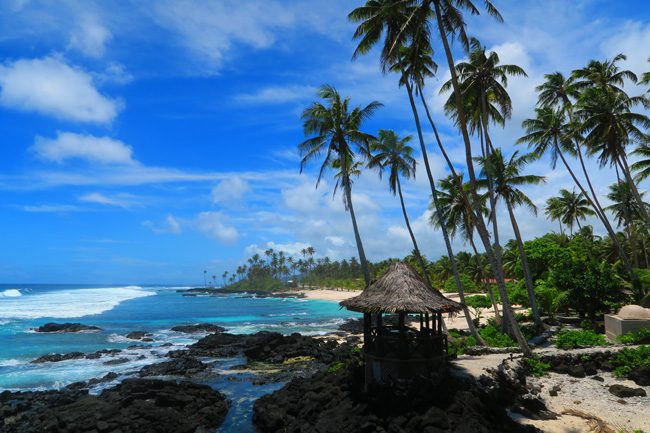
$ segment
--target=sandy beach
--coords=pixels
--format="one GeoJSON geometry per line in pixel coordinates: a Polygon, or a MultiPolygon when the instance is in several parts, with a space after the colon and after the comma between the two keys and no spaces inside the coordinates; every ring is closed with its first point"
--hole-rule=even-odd
{"type": "Polygon", "coordinates": [[[319,289],[304,289],[299,292],[307,298],[307,299],[322,300],[339,302],[350,298],[356,296],[361,293],[361,291],[353,290],[320,289],[319,289]]]}

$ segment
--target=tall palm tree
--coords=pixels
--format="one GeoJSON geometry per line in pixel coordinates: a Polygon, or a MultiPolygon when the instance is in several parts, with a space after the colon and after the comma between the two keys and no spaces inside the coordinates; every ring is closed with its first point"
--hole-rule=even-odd
{"type": "MultiPolygon", "coordinates": [[[[460,179],[455,181],[452,175],[439,181],[439,200],[444,220],[447,221],[447,229],[452,239],[458,232],[463,239],[469,242],[474,254],[478,279],[483,284],[490,297],[495,313],[495,317],[499,320],[499,312],[495,297],[491,286],[488,281],[481,255],[478,250],[474,241],[474,220],[471,216],[472,210],[456,186],[460,183],[466,191],[469,187],[468,183],[463,183],[463,174],[459,173],[460,179]]],[[[431,224],[439,228],[441,227],[436,213],[432,213],[430,220],[431,224]]],[[[488,209],[485,203],[485,195],[484,198],[483,211],[484,215],[488,215],[488,209]]]]}
{"type": "Polygon", "coordinates": [[[342,98],[337,90],[333,86],[326,85],[319,88],[318,95],[324,102],[315,102],[302,112],[305,136],[313,136],[299,145],[302,158],[301,163],[301,173],[307,162],[325,152],[325,156],[318,175],[316,186],[318,186],[326,169],[331,166],[334,160],[338,158],[343,176],[341,180],[346,209],[350,214],[357,248],[366,286],[370,284],[370,274],[354,211],[349,172],[350,162],[354,160],[355,153],[351,145],[355,146],[359,154],[364,158],[370,157],[369,143],[375,138],[371,135],[361,131],[362,123],[372,116],[376,110],[383,105],[375,100],[363,108],[359,106],[350,109],[349,98],[342,98]]]}
{"type": "MultiPolygon", "coordinates": [[[[539,327],[543,327],[535,297],[534,288],[519,226],[514,213],[514,208],[518,206],[525,206],[537,215],[537,209],[534,203],[519,188],[523,186],[540,184],[546,181],[543,176],[522,174],[523,169],[533,158],[533,154],[525,154],[520,156],[516,150],[509,159],[505,158],[500,148],[496,148],[488,157],[479,160],[484,177],[491,176],[494,186],[495,197],[504,202],[508,211],[519,251],[530,304],[535,324],[539,327]]],[[[483,179],[479,182],[483,187],[488,187],[488,179],[483,179]]],[[[492,208],[490,212],[496,212],[496,208],[492,208]]]]}
{"type": "MultiPolygon", "coordinates": [[[[371,46],[378,42],[382,34],[386,35],[380,61],[383,70],[389,69],[400,74],[399,85],[406,89],[417,130],[423,160],[436,210],[440,214],[436,187],[429,161],[419,116],[415,101],[418,90],[422,88],[425,78],[432,76],[436,66],[428,53],[424,52],[430,47],[428,27],[418,25],[426,20],[427,9],[412,6],[414,2],[392,2],[388,0],[368,1],[362,8],[358,8],[350,13],[349,18],[355,22],[360,22],[354,37],[361,40],[356,52],[361,53],[367,52],[371,46]],[[372,8],[376,13],[368,15],[366,7],[372,8]],[[408,37],[409,45],[403,43],[408,37]],[[389,8],[388,3],[395,7],[389,8]]],[[[464,293],[452,247],[447,230],[443,227],[442,232],[453,275],[461,300],[464,304],[464,293]]],[[[473,323],[466,305],[465,314],[469,329],[479,344],[484,344],[473,323]]],[[[441,225],[445,228],[446,222],[441,218],[441,225]]]]}
{"type": "Polygon", "coordinates": [[[581,230],[580,219],[584,220],[588,216],[592,216],[596,213],[591,209],[589,200],[581,193],[576,193],[575,190],[571,191],[564,189],[560,189],[558,197],[554,197],[557,201],[557,212],[559,213],[560,219],[569,229],[571,234],[573,233],[573,228],[574,222],[581,230]]]}
{"type": "MultiPolygon", "coordinates": [[[[639,84],[646,85],[650,84],[650,72],[644,72],[642,75],[641,79],[639,80],[639,84]]],[[[648,59],[648,62],[650,62],[650,56],[648,59]]]]}
{"type": "Polygon", "coordinates": [[[563,164],[582,193],[591,203],[594,210],[606,229],[612,241],[619,252],[619,256],[633,282],[637,279],[625,250],[619,240],[614,229],[600,203],[584,161],[581,143],[582,137],[575,131],[577,123],[574,114],[574,101],[580,97],[580,93],[575,83],[575,77],[566,78],[559,72],[545,75],[545,81],[535,89],[538,91],[538,105],[540,109],[536,111],[537,115],[536,119],[524,120],[523,125],[528,135],[521,138],[518,142],[528,142],[530,147],[534,147],[534,153],[538,156],[550,151],[553,168],[558,156],[562,159],[563,164]],[[578,157],[582,171],[590,192],[590,196],[572,169],[565,156],[565,152],[578,157]],[[568,121],[565,123],[565,115],[568,121]]]}
{"type": "Polygon", "coordinates": [[[413,156],[414,150],[408,143],[413,139],[411,135],[401,138],[393,130],[378,130],[378,139],[371,144],[371,151],[375,152],[369,162],[368,166],[379,170],[380,178],[386,168],[389,173],[388,181],[390,192],[394,195],[398,194],[406,226],[413,244],[415,255],[422,269],[423,275],[427,282],[431,285],[426,264],[423,259],[410,223],[404,201],[401,185],[400,176],[405,178],[410,179],[415,177],[416,161],[413,156]]]}
{"type": "Polygon", "coordinates": [[[585,135],[584,140],[590,155],[596,155],[601,167],[607,165],[620,169],[632,192],[639,205],[642,217],[648,227],[650,227],[650,215],[644,205],[627,161],[627,146],[633,143],[645,143],[648,138],[642,129],[650,129],[650,119],[645,115],[630,111],[635,105],[647,103],[644,97],[629,97],[623,93],[599,88],[590,88],[583,92],[578,105],[579,109],[576,114],[581,121],[581,128],[585,135]]]}

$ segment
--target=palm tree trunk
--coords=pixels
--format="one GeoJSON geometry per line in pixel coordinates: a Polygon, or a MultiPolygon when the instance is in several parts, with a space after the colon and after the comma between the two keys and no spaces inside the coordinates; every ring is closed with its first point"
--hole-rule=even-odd
{"type": "Polygon", "coordinates": [[[453,58],[445,30],[446,26],[443,20],[440,7],[440,0],[433,0],[438,30],[439,30],[452,80],[461,131],[465,147],[465,153],[474,212],[473,214],[476,219],[476,227],[489,259],[494,270],[504,309],[504,314],[511,326],[511,330],[524,355],[528,357],[532,356],[532,352],[523,336],[510,307],[504,280],[501,259],[493,251],[488,231],[481,214],[481,203],[478,195],[472,157],[471,144],[468,132],[464,108],[462,104],[459,86],[453,58]]]}
{"type": "Polygon", "coordinates": [[[506,203],[518,248],[520,256],[522,261],[522,265],[529,301],[531,308],[535,325],[541,330],[544,326],[538,309],[534,292],[534,287],[531,276],[530,269],[525,252],[524,246],[519,227],[514,214],[512,206],[509,200],[506,199],[506,203]]]}
{"type": "Polygon", "coordinates": [[[428,284],[432,287],[425,262],[420,252],[416,239],[412,230],[406,209],[401,188],[401,183],[397,175],[397,188],[402,210],[406,225],[408,231],[412,241],[416,255],[418,261],[422,269],[423,275],[428,284]]]}
{"type": "Polygon", "coordinates": [[[484,343],[473,322],[468,308],[465,304],[465,299],[464,292],[457,267],[447,228],[446,222],[444,219],[438,199],[437,191],[429,163],[426,148],[422,134],[422,130],[417,110],[413,96],[411,85],[406,82],[406,87],[417,130],[424,162],[430,186],[436,212],[444,240],[450,262],[455,283],[457,287],[461,303],[463,304],[463,308],[468,327],[471,333],[475,338],[478,344],[483,345],[484,343]]]}
{"type": "Polygon", "coordinates": [[[650,228],[650,216],[646,207],[646,204],[644,203],[636,185],[631,175],[630,170],[625,157],[617,155],[617,159],[620,165],[624,175],[632,191],[635,198],[639,205],[642,216],[646,226],[650,228]]]}
{"type": "Polygon", "coordinates": [[[572,178],[582,193],[587,199],[601,221],[605,227],[617,250],[620,258],[627,272],[630,276],[633,284],[638,284],[638,278],[634,272],[626,253],[601,206],[598,199],[585,166],[579,142],[576,140],[576,148],[583,173],[587,182],[589,188],[593,196],[593,200],[581,183],[577,178],[575,174],[566,160],[556,140],[555,145],[557,152],[572,178]]]}
{"type": "Polygon", "coordinates": [[[495,322],[497,326],[501,324],[501,319],[497,303],[492,288],[490,284],[483,273],[482,262],[480,255],[473,240],[472,234],[470,232],[468,239],[475,255],[478,268],[479,266],[479,278],[483,281],[485,288],[489,295],[493,308],[495,315],[495,322]]]}
{"type": "Polygon", "coordinates": [[[348,174],[347,173],[347,163],[346,158],[342,155],[340,159],[341,167],[344,174],[344,180],[343,178],[345,193],[345,198],[349,213],[350,213],[354,234],[359,256],[360,262],[364,276],[365,286],[367,287],[370,283],[370,276],[367,262],[365,254],[357,223],[352,201],[351,192],[351,188],[348,174]]]}

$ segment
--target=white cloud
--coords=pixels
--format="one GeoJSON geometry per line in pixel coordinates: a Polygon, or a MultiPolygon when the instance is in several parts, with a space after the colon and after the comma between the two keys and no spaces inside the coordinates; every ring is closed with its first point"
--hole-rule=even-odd
{"type": "Polygon", "coordinates": [[[224,179],[212,189],[212,199],[213,203],[229,205],[240,203],[244,197],[250,190],[248,182],[238,175],[233,177],[224,179]]]}
{"type": "Polygon", "coordinates": [[[311,245],[303,242],[277,243],[270,241],[262,245],[253,244],[246,247],[244,251],[249,256],[254,254],[258,254],[263,255],[267,249],[272,249],[276,251],[281,251],[288,254],[292,256],[300,255],[301,251],[311,245]]]}
{"type": "Polygon", "coordinates": [[[27,205],[22,207],[22,211],[23,210],[27,212],[38,213],[65,213],[79,211],[82,209],[77,206],[71,205],[27,205]]]}
{"type": "Polygon", "coordinates": [[[156,2],[151,12],[155,21],[160,25],[173,31],[178,34],[183,44],[195,53],[203,60],[208,62],[209,68],[208,72],[213,72],[222,66],[225,54],[232,49],[233,45],[238,43],[258,48],[266,48],[274,42],[276,37],[274,30],[293,24],[294,16],[289,10],[274,2],[266,2],[262,4],[258,2],[235,0],[227,0],[216,2],[209,2],[189,0],[168,0],[156,2]]]}
{"type": "Polygon", "coordinates": [[[219,212],[201,212],[197,217],[195,223],[197,229],[203,233],[225,244],[231,244],[237,241],[239,237],[239,231],[233,226],[226,225],[225,221],[226,219],[225,215],[219,212]]]}
{"type": "Polygon", "coordinates": [[[23,59],[6,63],[0,67],[0,104],[6,107],[26,111],[36,112],[49,116],[66,120],[81,122],[102,123],[110,123],[116,116],[121,107],[120,103],[101,94],[94,85],[91,75],[80,69],[69,65],[59,57],[45,57],[40,59],[23,59]]]}
{"type": "Polygon", "coordinates": [[[317,88],[306,85],[289,85],[284,87],[280,86],[270,86],[259,90],[253,93],[245,93],[235,96],[235,101],[251,104],[279,104],[289,102],[302,101],[313,98],[317,88]]]}
{"type": "Polygon", "coordinates": [[[78,20],[77,27],[72,32],[69,43],[69,48],[77,49],[86,55],[93,58],[99,58],[104,55],[106,45],[112,38],[112,34],[95,16],[87,15],[78,20]]]}
{"type": "Polygon", "coordinates": [[[169,233],[173,234],[178,235],[182,233],[182,227],[180,223],[173,215],[169,214],[165,219],[164,223],[160,224],[156,224],[149,220],[143,221],[142,225],[148,228],[153,232],[157,234],[169,233]]]}
{"type": "Polygon", "coordinates": [[[139,204],[137,197],[130,194],[124,194],[124,193],[113,196],[112,197],[98,192],[92,192],[79,197],[79,200],[83,202],[99,204],[107,206],[112,206],[124,208],[128,208],[139,204]]]}
{"type": "Polygon", "coordinates": [[[60,163],[70,159],[80,159],[103,164],[127,164],[131,165],[136,163],[132,157],[132,148],[120,141],[112,139],[108,137],[97,137],[90,135],[79,134],[68,132],[57,132],[57,137],[53,139],[37,136],[32,150],[37,154],[37,156],[43,159],[60,163]]]}

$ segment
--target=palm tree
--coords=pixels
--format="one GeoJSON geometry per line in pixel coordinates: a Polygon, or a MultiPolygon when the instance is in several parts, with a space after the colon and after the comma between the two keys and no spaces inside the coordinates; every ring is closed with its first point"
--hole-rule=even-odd
{"type": "Polygon", "coordinates": [[[650,227],[650,217],[632,176],[627,160],[626,147],[633,143],[645,143],[648,137],[640,128],[650,129],[650,119],[645,115],[630,111],[635,105],[646,102],[643,97],[629,97],[623,93],[599,88],[589,88],[582,95],[578,105],[580,110],[576,113],[581,122],[581,128],[585,135],[584,140],[590,155],[596,155],[601,166],[610,165],[621,171],[639,205],[642,217],[648,227],[650,227]]]}
{"type": "MultiPolygon", "coordinates": [[[[432,76],[435,65],[428,54],[422,52],[429,46],[428,39],[429,33],[427,28],[418,26],[428,12],[424,9],[411,7],[414,2],[406,1],[389,8],[389,0],[378,1],[368,0],[364,7],[355,9],[348,17],[355,22],[361,21],[354,36],[361,41],[355,53],[367,53],[371,46],[378,42],[381,35],[385,33],[384,47],[380,60],[384,71],[388,65],[390,70],[400,74],[399,86],[404,86],[407,92],[415,122],[422,155],[436,211],[440,212],[435,184],[429,162],[417,108],[415,104],[414,93],[423,86],[425,77],[432,76]],[[405,34],[410,41],[409,47],[402,43],[405,34]],[[370,9],[375,12],[369,14],[370,9]]],[[[443,227],[442,232],[455,281],[461,300],[464,304],[464,292],[458,271],[452,247],[447,230],[443,227]]],[[[469,329],[480,345],[482,340],[473,323],[467,307],[465,313],[469,329]]],[[[445,222],[441,218],[441,225],[445,228],[445,222]]]]}
{"type": "Polygon", "coordinates": [[[636,172],[635,179],[638,183],[650,177],[650,138],[643,143],[638,146],[632,153],[632,154],[641,158],[637,161],[631,165],[632,171],[636,172]]]}
{"type": "Polygon", "coordinates": [[[557,211],[560,217],[560,220],[569,228],[571,235],[573,232],[573,226],[575,222],[580,230],[581,229],[580,220],[584,220],[588,216],[592,216],[596,213],[591,209],[589,200],[581,193],[576,193],[575,190],[571,191],[571,192],[565,189],[561,189],[558,197],[554,197],[557,201],[557,211]]]}
{"type": "Polygon", "coordinates": [[[353,207],[350,177],[349,172],[350,167],[349,162],[354,161],[355,153],[350,145],[354,145],[363,158],[369,158],[369,143],[375,138],[371,135],[361,131],[362,123],[372,116],[377,109],[383,105],[375,100],[363,108],[358,106],[350,109],[349,97],[342,99],[338,91],[332,86],[326,85],[319,88],[318,95],[325,103],[315,102],[303,111],[302,117],[305,135],[311,137],[298,146],[302,156],[301,165],[301,173],[309,160],[313,159],[322,153],[326,153],[318,175],[316,186],[317,188],[326,169],[331,166],[334,160],[338,158],[343,176],[341,180],[346,209],[350,214],[356,243],[366,286],[370,284],[370,276],[368,266],[353,207]]]}
{"type": "MultiPolygon", "coordinates": [[[[456,186],[460,183],[466,191],[470,186],[463,182],[463,174],[459,173],[460,179],[457,180],[453,179],[453,174],[439,181],[439,200],[444,220],[447,221],[447,229],[452,239],[459,232],[463,239],[469,242],[473,250],[476,263],[477,276],[480,282],[484,284],[493,305],[496,319],[500,320],[495,296],[484,272],[485,267],[482,262],[481,254],[479,253],[474,241],[474,237],[473,233],[475,229],[474,220],[471,216],[472,210],[456,186]]],[[[439,220],[436,213],[432,213],[430,220],[431,224],[440,228],[439,220]]],[[[484,195],[483,210],[484,215],[488,215],[488,211],[485,201],[484,195]]]]}
{"type": "MultiPolygon", "coordinates": [[[[515,206],[525,206],[537,215],[537,209],[534,203],[519,188],[523,186],[539,184],[545,182],[545,177],[536,175],[522,175],[523,167],[533,159],[533,154],[520,155],[516,150],[509,159],[505,158],[500,148],[496,148],[489,157],[479,160],[485,178],[487,174],[492,178],[496,198],[504,202],[508,211],[519,251],[530,304],[535,324],[539,327],[544,327],[538,310],[534,292],[534,288],[520,230],[514,212],[515,206]]],[[[487,179],[481,179],[480,184],[486,188],[488,183],[487,179]]],[[[496,208],[492,208],[490,212],[496,212],[496,208]]]]}
{"type": "MultiPolygon", "coordinates": [[[[623,180],[609,186],[610,191],[606,197],[613,203],[605,209],[612,212],[617,223],[618,227],[624,227],[628,242],[630,246],[631,254],[637,267],[638,265],[638,256],[636,247],[638,230],[638,222],[642,220],[642,212],[628,183],[623,180]]],[[[644,202],[643,206],[648,208],[648,204],[644,202]]],[[[641,193],[642,198],[646,193],[641,193]]]]}
{"type": "Polygon", "coordinates": [[[558,221],[560,229],[560,234],[563,234],[562,216],[560,198],[558,197],[551,197],[546,201],[546,205],[544,209],[544,212],[548,219],[552,221],[558,221]]]}
{"type": "Polygon", "coordinates": [[[575,81],[575,88],[579,90],[584,90],[588,88],[597,88],[607,92],[627,96],[626,92],[623,89],[624,81],[628,80],[634,83],[638,81],[636,74],[629,70],[622,70],[618,67],[617,62],[624,61],[628,58],[622,54],[618,54],[613,59],[604,61],[590,60],[586,67],[573,71],[572,77],[575,81]]]}
{"type": "Polygon", "coordinates": [[[401,206],[406,226],[412,241],[414,248],[415,255],[422,270],[423,275],[427,282],[431,285],[427,268],[423,259],[410,223],[407,211],[405,205],[401,185],[400,176],[409,179],[415,178],[416,161],[413,155],[414,149],[407,144],[413,139],[411,135],[401,138],[393,130],[378,130],[378,139],[371,144],[371,150],[376,152],[370,160],[368,166],[379,170],[380,179],[385,168],[389,173],[388,183],[390,192],[395,195],[399,196],[401,206]]]}

